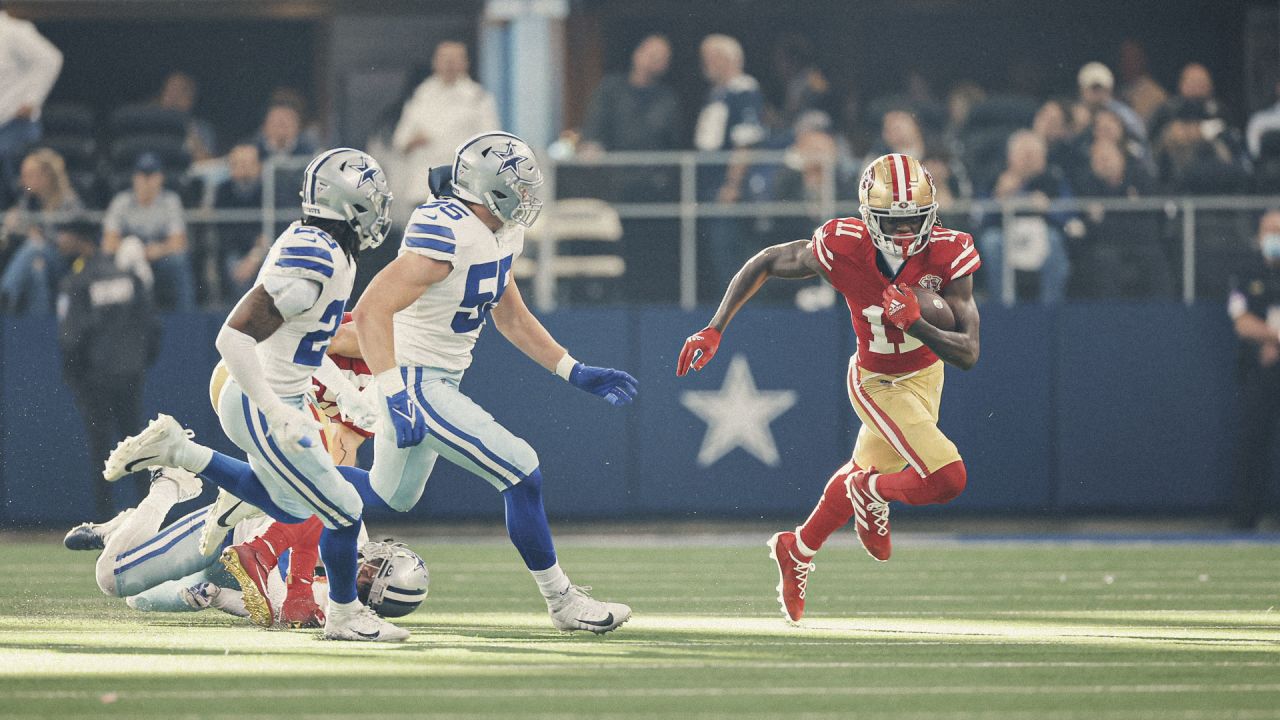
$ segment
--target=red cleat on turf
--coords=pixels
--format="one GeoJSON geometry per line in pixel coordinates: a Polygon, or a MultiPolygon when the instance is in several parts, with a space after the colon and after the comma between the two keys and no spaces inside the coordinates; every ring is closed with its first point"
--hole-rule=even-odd
{"type": "Polygon", "coordinates": [[[274,609],[271,604],[268,592],[268,578],[277,561],[276,557],[255,548],[248,543],[226,547],[220,558],[225,568],[235,577],[241,587],[244,605],[253,623],[262,627],[272,627],[275,622],[274,609]]]}
{"type": "Polygon", "coordinates": [[[809,573],[815,569],[815,564],[798,549],[796,534],[792,532],[781,532],[776,534],[766,543],[770,548],[770,557],[775,560],[779,572],[778,599],[784,616],[790,623],[797,623],[803,615],[806,591],[809,573]]]}
{"type": "Polygon", "coordinates": [[[289,585],[289,591],[281,608],[279,620],[282,625],[294,628],[322,628],[325,623],[325,616],[324,612],[315,601],[310,584],[295,583],[289,585]],[[299,588],[296,592],[295,587],[299,588]]]}
{"type": "Polygon", "coordinates": [[[875,492],[873,484],[877,476],[873,468],[851,473],[846,480],[847,495],[853,505],[855,525],[859,539],[869,555],[878,561],[888,561],[891,553],[891,545],[888,503],[875,492]]]}

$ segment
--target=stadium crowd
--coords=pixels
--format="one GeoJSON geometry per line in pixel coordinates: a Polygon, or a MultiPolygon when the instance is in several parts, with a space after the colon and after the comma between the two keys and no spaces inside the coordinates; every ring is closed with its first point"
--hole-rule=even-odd
{"type": "MultiPolygon", "coordinates": [[[[704,38],[698,52],[709,91],[696,107],[666,83],[673,51],[666,37],[651,34],[635,47],[628,70],[602,79],[588,103],[582,124],[566,130],[551,152],[586,161],[610,151],[762,149],[786,152],[782,165],[735,160],[705,168],[698,177],[700,202],[802,201],[814,209],[797,221],[714,218],[700,221],[701,284],[714,293],[753,247],[813,225],[828,187],[824,166],[834,160],[837,208],[850,206],[864,162],[888,151],[920,157],[939,185],[943,213],[968,200],[1019,200],[1023,204],[1012,224],[997,213],[949,212],[948,224],[974,233],[990,267],[1000,267],[1007,253],[1022,295],[1053,303],[1068,297],[1175,297],[1181,219],[1162,214],[1048,207],[1052,200],[1264,193],[1280,190],[1280,102],[1247,117],[1217,99],[1210,70],[1195,61],[1183,66],[1175,88],[1166,89],[1148,72],[1142,46],[1124,42],[1116,71],[1097,61],[1080,67],[1075,88],[1034,87],[1040,96],[963,82],[938,90],[919,71],[865,96],[831,82],[803,36],[784,35],[773,50],[764,83],[746,73],[747,58],[737,39],[719,34],[704,38]]],[[[199,85],[189,73],[172,71],[149,102],[120,106],[101,117],[85,104],[44,102],[57,78],[62,55],[31,26],[0,11],[0,30],[25,59],[0,63],[0,207],[4,208],[0,247],[0,300],[6,313],[48,313],[68,262],[54,248],[58,224],[82,210],[106,210],[104,246],[108,253],[138,245],[130,256],[155,287],[160,308],[183,310],[233,299],[251,282],[269,240],[259,219],[188,227],[192,214],[211,209],[256,210],[263,206],[263,166],[268,159],[304,158],[336,139],[325,135],[326,120],[309,116],[307,98],[293,88],[279,87],[266,99],[258,134],[229,143],[199,112],[199,85]]],[[[463,138],[499,123],[494,97],[470,77],[468,47],[452,40],[437,46],[430,75],[387,109],[385,126],[365,144],[388,168],[401,217],[422,197],[421,171],[463,138]]],[[[560,190],[609,199],[673,200],[679,184],[663,169],[604,182],[581,167],[581,183],[567,170],[560,190]]],[[[1212,227],[1212,242],[1236,257],[1250,253],[1253,218],[1231,217],[1212,227]]],[[[656,244],[631,232],[621,246],[630,267],[646,267],[656,244]]],[[[290,205],[299,165],[276,177],[276,204],[290,205]]],[[[994,298],[1003,293],[1001,273],[988,272],[981,291],[994,298]]]]}

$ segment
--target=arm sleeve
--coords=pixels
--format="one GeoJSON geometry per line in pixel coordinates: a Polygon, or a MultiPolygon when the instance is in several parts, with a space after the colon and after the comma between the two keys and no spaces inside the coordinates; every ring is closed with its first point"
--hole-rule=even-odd
{"type": "Polygon", "coordinates": [[[350,381],[346,375],[330,356],[326,354],[322,357],[321,365],[313,372],[313,378],[325,387],[334,398],[352,393],[357,393],[361,391],[350,381]]]}
{"type": "Polygon", "coordinates": [[[110,203],[105,213],[103,220],[103,232],[123,232],[122,225],[123,206],[127,201],[126,194],[122,193],[116,195],[110,203]]]}
{"type": "Polygon", "coordinates": [[[234,378],[248,398],[265,412],[283,403],[270,387],[256,352],[257,342],[250,336],[224,324],[216,338],[215,345],[222,357],[232,378],[234,378]]]}
{"type": "Polygon", "coordinates": [[[15,44],[14,51],[25,60],[26,68],[23,74],[23,100],[37,108],[43,104],[56,81],[62,67],[63,57],[59,49],[41,35],[33,25],[27,24],[22,32],[14,33],[15,44]]]}
{"type": "Polygon", "coordinates": [[[311,278],[287,275],[267,274],[263,278],[263,286],[272,298],[278,311],[287,319],[297,316],[314,306],[322,291],[322,285],[311,278]]]}
{"type": "Polygon", "coordinates": [[[186,227],[183,209],[179,198],[177,194],[172,192],[166,192],[165,197],[167,219],[167,235],[171,236],[175,234],[186,234],[186,227]]]}

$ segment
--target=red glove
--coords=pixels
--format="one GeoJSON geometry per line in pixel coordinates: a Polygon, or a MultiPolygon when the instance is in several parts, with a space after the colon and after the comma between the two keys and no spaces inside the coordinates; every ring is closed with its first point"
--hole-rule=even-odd
{"type": "Polygon", "coordinates": [[[721,341],[721,332],[711,327],[707,327],[686,339],[678,360],[676,373],[678,377],[683,377],[690,369],[701,370],[712,358],[715,354],[721,341]]]}
{"type": "Polygon", "coordinates": [[[918,299],[910,287],[898,284],[887,287],[882,295],[882,304],[885,319],[902,331],[909,329],[921,316],[918,299]]]}

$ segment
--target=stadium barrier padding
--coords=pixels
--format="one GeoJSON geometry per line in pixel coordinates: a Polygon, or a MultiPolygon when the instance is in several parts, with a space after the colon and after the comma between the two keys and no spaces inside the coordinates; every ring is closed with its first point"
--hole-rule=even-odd
{"type": "MultiPolygon", "coordinates": [[[[549,512],[558,518],[775,518],[798,522],[812,505],[831,472],[847,460],[858,426],[843,383],[854,340],[843,306],[816,314],[757,305],[746,309],[733,323],[714,362],[702,372],[677,380],[673,365],[684,338],[712,314],[654,307],[561,310],[543,317],[548,328],[579,360],[627,369],[641,380],[640,399],[631,408],[617,409],[567,385],[527,360],[492,328],[485,332],[462,388],[535,448],[541,457],[549,512]],[[682,404],[683,392],[720,390],[735,356],[745,359],[759,392],[793,391],[796,402],[769,425],[779,459],[773,467],[737,447],[706,468],[696,461],[709,426],[682,404]]],[[[982,356],[974,371],[948,369],[940,425],[959,446],[969,470],[968,489],[947,510],[1061,516],[1091,513],[1185,513],[1226,509],[1235,425],[1234,335],[1220,303],[1095,304],[982,308],[982,356]]],[[[103,460],[87,458],[82,421],[61,378],[55,324],[47,319],[10,318],[2,324],[0,366],[0,526],[61,525],[91,518],[91,477],[103,460]]],[[[167,411],[195,430],[199,440],[234,455],[207,401],[207,378],[218,357],[212,343],[222,315],[167,316],[162,355],[146,379],[145,416],[167,411]]],[[[440,461],[413,518],[495,518],[503,507],[488,484],[440,461]]],[[[118,488],[120,502],[131,501],[132,487],[118,488]]],[[[929,513],[933,507],[895,511],[929,513]]]]}

